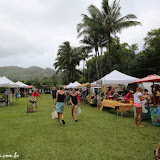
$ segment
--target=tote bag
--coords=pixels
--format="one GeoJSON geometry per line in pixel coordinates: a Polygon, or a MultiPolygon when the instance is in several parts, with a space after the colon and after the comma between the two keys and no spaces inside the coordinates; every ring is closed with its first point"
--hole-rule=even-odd
{"type": "Polygon", "coordinates": [[[55,112],[55,108],[54,111],[51,113],[52,117],[53,120],[59,117],[58,116],[58,115],[56,111],[55,112]]]}
{"type": "Polygon", "coordinates": [[[81,113],[81,108],[79,106],[77,110],[77,115],[79,116],[81,113]]]}

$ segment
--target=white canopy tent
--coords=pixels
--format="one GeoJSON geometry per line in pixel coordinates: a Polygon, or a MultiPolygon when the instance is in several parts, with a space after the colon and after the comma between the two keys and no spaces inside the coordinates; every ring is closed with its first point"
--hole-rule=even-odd
{"type": "Polygon", "coordinates": [[[12,88],[20,87],[20,86],[7,78],[8,77],[2,76],[4,77],[0,77],[9,84],[8,85],[7,87],[12,88]]]}
{"type": "Polygon", "coordinates": [[[131,83],[139,79],[134,77],[133,77],[120,72],[116,70],[113,71],[105,76],[99,80],[95,82],[91,83],[94,84],[98,85],[97,84],[97,83],[99,84],[101,83],[102,85],[107,84],[120,84],[131,83]]]}
{"type": "Polygon", "coordinates": [[[76,86],[80,85],[80,83],[76,81],[74,83],[70,83],[67,87],[64,87],[67,89],[72,88],[76,88],[76,86]]]}
{"type": "Polygon", "coordinates": [[[1,77],[0,78],[0,87],[8,87],[9,85],[10,84],[1,77]]]}
{"type": "Polygon", "coordinates": [[[30,87],[22,82],[18,81],[18,82],[15,83],[21,87],[19,88],[28,88],[30,87]]]}
{"type": "MultiPolygon", "coordinates": [[[[8,79],[7,77],[3,76],[4,77],[0,77],[0,79],[2,79],[6,84],[7,85],[1,87],[5,87],[9,89],[7,90],[10,90],[10,88],[14,88],[14,104],[15,102],[15,88],[19,88],[20,86],[17,84],[8,79]]],[[[9,98],[9,97],[8,96],[8,98],[9,98]]],[[[8,105],[9,105],[9,104],[8,103],[8,105]]]]}

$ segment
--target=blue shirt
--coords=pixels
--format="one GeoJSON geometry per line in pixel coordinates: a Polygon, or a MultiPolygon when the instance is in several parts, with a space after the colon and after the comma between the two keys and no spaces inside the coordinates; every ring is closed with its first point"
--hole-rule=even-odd
{"type": "Polygon", "coordinates": [[[88,96],[87,95],[86,91],[82,91],[83,98],[84,97],[88,96]]]}
{"type": "Polygon", "coordinates": [[[8,95],[8,93],[9,92],[5,91],[5,95],[8,95]]]}

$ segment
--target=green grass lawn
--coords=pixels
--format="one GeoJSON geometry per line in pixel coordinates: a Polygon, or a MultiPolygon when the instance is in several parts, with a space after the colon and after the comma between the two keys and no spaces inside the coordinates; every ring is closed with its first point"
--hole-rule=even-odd
{"type": "Polygon", "coordinates": [[[16,151],[19,155],[21,160],[91,160],[150,160],[154,159],[153,154],[154,149],[156,148],[160,140],[159,138],[160,128],[152,125],[150,121],[145,121],[141,123],[146,127],[144,128],[136,127],[133,117],[125,118],[130,116],[125,114],[124,118],[116,117],[116,112],[113,110],[109,111],[100,111],[93,107],[89,106],[81,106],[82,114],[78,117],[78,121],[77,123],[72,120],[70,107],[65,109],[64,116],[66,123],[67,124],[58,126],[56,120],[51,120],[51,114],[53,106],[51,95],[43,95],[41,99],[39,99],[38,106],[38,111],[35,113],[26,113],[28,98],[22,98],[11,107],[0,107],[0,154],[14,154],[16,151]]]}

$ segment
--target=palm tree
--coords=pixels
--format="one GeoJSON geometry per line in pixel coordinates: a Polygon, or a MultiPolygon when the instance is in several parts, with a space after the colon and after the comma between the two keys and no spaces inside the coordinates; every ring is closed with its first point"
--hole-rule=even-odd
{"type": "Polygon", "coordinates": [[[97,23],[99,21],[99,17],[98,17],[96,12],[95,11],[90,9],[89,7],[88,9],[90,16],[90,17],[84,14],[82,14],[82,23],[79,23],[77,26],[77,32],[79,33],[78,38],[82,36],[83,36],[85,37],[81,40],[81,44],[82,43],[86,45],[89,47],[91,48],[89,49],[93,49],[95,50],[96,64],[97,79],[99,79],[99,68],[100,62],[98,66],[98,60],[97,55],[99,58],[99,49],[98,51],[99,45],[99,41],[100,41],[102,36],[101,31],[102,30],[98,29],[94,26],[93,25],[97,23]]]}
{"type": "Polygon", "coordinates": [[[78,66],[81,60],[81,58],[80,54],[79,49],[75,48],[70,46],[70,42],[66,41],[68,42],[65,42],[61,45],[59,47],[56,60],[54,64],[54,65],[57,70],[57,74],[60,71],[62,71],[64,76],[66,79],[66,83],[72,82],[76,80],[79,76],[80,71],[77,68],[76,70],[76,66],[78,66]]]}
{"type": "MultiPolygon", "coordinates": [[[[109,4],[109,0],[103,0],[102,3],[102,11],[97,8],[96,6],[92,5],[91,4],[88,8],[88,10],[91,15],[91,17],[86,16],[88,15],[83,15],[83,25],[80,25],[80,29],[84,28],[84,32],[81,33],[84,34],[89,33],[87,33],[87,29],[89,28],[93,30],[98,32],[101,36],[103,35],[108,42],[108,46],[107,48],[109,53],[110,65],[110,71],[112,71],[112,67],[111,50],[112,36],[117,34],[116,33],[123,31],[122,30],[122,29],[132,27],[130,26],[134,26],[141,25],[141,23],[137,21],[133,21],[132,19],[136,19],[137,17],[133,14],[129,14],[125,16],[122,17],[121,14],[121,8],[119,4],[120,1],[114,0],[112,4],[110,6],[109,4]],[[92,16],[93,15],[95,16],[92,16]]],[[[98,39],[100,39],[99,37],[98,39]]]]}
{"type": "Polygon", "coordinates": [[[98,9],[92,5],[90,7],[97,12],[97,13],[101,18],[101,25],[102,29],[106,36],[108,41],[108,48],[110,63],[110,71],[112,71],[112,65],[111,54],[111,50],[112,36],[119,32],[121,32],[124,28],[128,28],[132,26],[142,25],[141,24],[141,23],[137,21],[134,21],[132,20],[138,18],[133,14],[128,14],[125,16],[121,16],[121,8],[119,4],[120,1],[114,0],[112,4],[110,6],[109,4],[109,0],[103,0],[102,3],[102,10],[101,15],[98,9]]]}
{"type": "Polygon", "coordinates": [[[83,83],[84,81],[84,72],[85,60],[90,57],[93,56],[88,54],[92,52],[91,51],[90,47],[83,46],[79,48],[81,49],[81,55],[83,62],[83,83]]]}
{"type": "Polygon", "coordinates": [[[96,34],[92,34],[91,36],[89,35],[84,37],[80,42],[83,44],[85,44],[85,47],[89,48],[90,50],[94,49],[95,50],[96,64],[96,70],[98,80],[99,78],[99,74],[98,61],[98,57],[97,59],[98,53],[98,42],[96,36],[96,34]]]}

